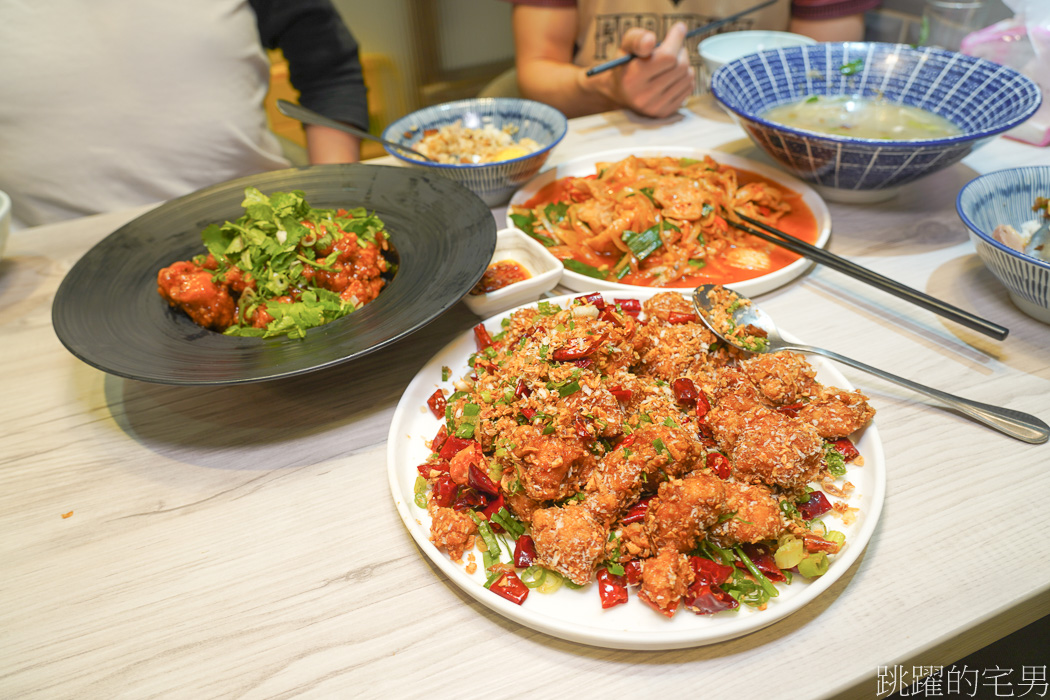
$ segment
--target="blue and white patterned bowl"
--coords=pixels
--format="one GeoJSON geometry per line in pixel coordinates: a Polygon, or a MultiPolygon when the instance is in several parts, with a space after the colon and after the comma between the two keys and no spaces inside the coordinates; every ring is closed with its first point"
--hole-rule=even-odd
{"type": "Polygon", "coordinates": [[[504,205],[514,192],[538,173],[553,149],[567,133],[567,118],[557,109],[538,102],[517,98],[474,98],[445,103],[421,109],[395,121],[384,130],[383,138],[412,148],[423,136],[424,131],[461,122],[466,128],[480,128],[490,124],[498,130],[510,124],[517,128],[514,139],[530,138],[542,145],[540,149],[526,156],[493,163],[471,164],[451,164],[429,163],[411,158],[395,149],[386,148],[387,152],[405,163],[445,176],[462,184],[479,196],[491,207],[504,205]]]}
{"type": "Polygon", "coordinates": [[[977,177],[964,186],[957,197],[956,206],[958,214],[970,232],[970,236],[982,261],[1007,289],[1015,305],[1030,316],[1050,325],[1050,264],[1014,250],[994,239],[991,232],[1000,224],[1009,224],[1018,230],[1023,222],[1039,218],[1032,208],[1036,196],[1050,196],[1050,166],[1030,166],[997,171],[977,177]]]}
{"type": "Polygon", "coordinates": [[[1038,85],[1018,72],[986,60],[931,47],[914,47],[900,44],[849,42],[774,49],[738,58],[719,69],[712,78],[712,92],[760,148],[791,173],[814,184],[825,197],[842,201],[877,201],[891,197],[900,186],[954,164],[990,138],[1027,120],[1039,108],[1041,97],[1038,85]],[[778,104],[796,101],[811,95],[859,95],[926,109],[950,120],[964,132],[951,138],[894,141],[823,134],[766,121],[761,115],[778,104]]]}

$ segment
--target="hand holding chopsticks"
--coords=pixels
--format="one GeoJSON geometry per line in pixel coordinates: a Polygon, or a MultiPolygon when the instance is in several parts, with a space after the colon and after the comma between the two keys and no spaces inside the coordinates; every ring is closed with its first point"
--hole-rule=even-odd
{"type": "Polygon", "coordinates": [[[1009,332],[1007,328],[991,322],[905,285],[783,232],[769,225],[735,211],[737,217],[752,225],[747,226],[727,218],[727,223],[735,228],[779,246],[887,292],[955,322],[998,340],[1004,340],[1009,332]]]}
{"type": "MultiPolygon", "coordinates": [[[[685,38],[689,39],[730,23],[746,15],[773,4],[777,0],[767,0],[759,4],[724,18],[693,29],[686,33],[685,38]]],[[[629,53],[607,62],[590,68],[585,72],[588,77],[593,76],[626,64],[638,56],[629,53]]]]}

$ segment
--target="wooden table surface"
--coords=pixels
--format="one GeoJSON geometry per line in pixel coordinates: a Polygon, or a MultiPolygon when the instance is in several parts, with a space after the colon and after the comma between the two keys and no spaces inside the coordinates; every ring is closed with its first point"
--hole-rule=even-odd
{"type": "MultiPolygon", "coordinates": [[[[885,451],[888,493],[878,527],[864,554],[835,585],[799,612],[756,633],[715,645],[672,651],[623,651],[584,646],[550,637],[502,618],[460,591],[417,548],[395,510],[387,480],[386,441],[392,413],[405,387],[434,351],[478,321],[462,303],[386,352],[292,379],[229,387],[174,387],[123,380],[87,366],[64,349],[51,328],[50,305],[63,275],[93,244],[145,210],[138,208],[15,232],[0,267],[0,415],[4,447],[0,460],[0,696],[45,698],[240,697],[450,697],[511,691],[546,697],[761,696],[765,698],[873,697],[886,669],[944,665],[1050,612],[1050,446],[1018,442],[877,378],[843,367],[847,379],[870,396],[885,451]]],[[[959,188],[978,173],[1016,165],[1050,162],[1048,150],[997,138],[959,164],[905,188],[894,200],[874,205],[829,204],[834,219],[830,250],[1011,329],[1005,342],[991,340],[828,269],[814,269],[794,283],[762,296],[761,303],[785,329],[805,340],[953,393],[1050,418],[1050,327],[1021,314],[976,256],[953,206],[959,188]]],[[[672,120],[653,122],[617,112],[578,119],[550,162],[623,146],[689,145],[765,160],[717,107],[701,99],[672,120]]]]}

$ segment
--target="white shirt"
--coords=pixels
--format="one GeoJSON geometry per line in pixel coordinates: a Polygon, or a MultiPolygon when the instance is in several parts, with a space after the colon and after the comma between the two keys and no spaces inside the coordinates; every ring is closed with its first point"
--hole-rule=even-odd
{"type": "Polygon", "coordinates": [[[231,178],[289,166],[267,125],[263,102],[269,83],[269,63],[259,40],[255,16],[246,0],[91,0],[4,0],[0,9],[0,188],[11,194],[16,225],[33,225],[167,200],[231,178]]]}

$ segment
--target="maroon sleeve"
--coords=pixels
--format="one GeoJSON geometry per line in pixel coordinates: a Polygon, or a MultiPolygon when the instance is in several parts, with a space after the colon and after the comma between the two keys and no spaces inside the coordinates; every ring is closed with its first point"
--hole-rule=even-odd
{"type": "Polygon", "coordinates": [[[854,14],[862,13],[878,6],[881,0],[792,0],[792,16],[799,19],[815,20],[826,19],[832,19],[854,14]]]}
{"type": "Polygon", "coordinates": [[[575,7],[577,3],[576,0],[502,0],[515,5],[523,5],[545,7],[575,7]]]}

